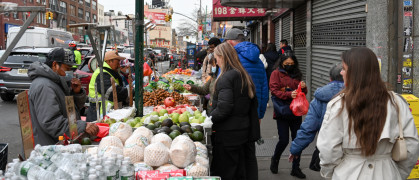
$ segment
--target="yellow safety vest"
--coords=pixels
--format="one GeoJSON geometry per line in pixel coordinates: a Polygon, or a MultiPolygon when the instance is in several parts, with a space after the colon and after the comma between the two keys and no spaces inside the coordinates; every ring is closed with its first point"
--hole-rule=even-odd
{"type": "MultiPolygon", "coordinates": [[[[94,101],[91,100],[96,99],[95,88],[96,80],[98,76],[100,73],[100,68],[97,68],[94,72],[91,78],[89,85],[89,99],[91,103],[96,103],[96,101],[92,102],[94,101]]],[[[102,95],[100,93],[102,92],[97,92],[98,94],[98,102],[102,104],[101,105],[100,110],[100,115],[102,115],[102,107],[103,103],[101,103],[101,100],[102,95]]],[[[112,76],[112,74],[105,69],[103,69],[103,70],[104,73],[108,73],[110,76],[114,78],[115,82],[119,85],[120,85],[118,78],[112,76]]],[[[106,99],[105,104],[106,106],[109,102],[113,107],[113,101],[108,101],[110,100],[106,99]]],[[[103,67],[112,68],[105,62],[104,62],[103,67]]],[[[105,92],[107,91],[105,88],[105,92]]]]}

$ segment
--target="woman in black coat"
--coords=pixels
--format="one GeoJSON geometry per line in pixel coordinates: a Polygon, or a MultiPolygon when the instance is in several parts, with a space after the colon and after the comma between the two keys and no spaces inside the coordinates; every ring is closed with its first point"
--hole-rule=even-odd
{"type": "Polygon", "coordinates": [[[260,138],[260,128],[257,113],[257,99],[255,93],[255,87],[250,76],[240,63],[238,56],[233,46],[227,43],[223,43],[215,48],[214,55],[217,61],[217,65],[221,68],[221,72],[215,83],[213,102],[213,110],[211,113],[213,124],[213,155],[213,160],[211,166],[211,175],[220,176],[223,180],[244,179],[257,179],[257,164],[255,152],[255,141],[260,138]]]}
{"type": "Polygon", "coordinates": [[[274,70],[274,66],[276,62],[277,62],[279,58],[279,54],[277,53],[275,44],[271,43],[269,43],[267,47],[267,49],[265,53],[264,52],[264,56],[267,62],[268,66],[266,69],[266,73],[268,81],[269,83],[270,81],[270,76],[274,70]]]}

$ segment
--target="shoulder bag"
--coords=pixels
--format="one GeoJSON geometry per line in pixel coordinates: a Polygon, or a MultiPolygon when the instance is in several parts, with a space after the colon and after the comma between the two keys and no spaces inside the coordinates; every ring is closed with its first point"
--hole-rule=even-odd
{"type": "MultiPolygon", "coordinates": [[[[399,108],[398,118],[399,130],[399,136],[396,140],[393,147],[392,152],[392,159],[395,161],[402,161],[407,159],[407,148],[405,140],[403,136],[403,131],[402,124],[400,116],[400,106],[399,108]]],[[[395,99],[394,94],[393,92],[392,94],[394,99],[395,99]]]]}

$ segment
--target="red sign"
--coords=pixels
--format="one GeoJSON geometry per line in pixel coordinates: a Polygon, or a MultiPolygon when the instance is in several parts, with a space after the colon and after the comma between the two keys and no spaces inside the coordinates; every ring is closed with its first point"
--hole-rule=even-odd
{"type": "Polygon", "coordinates": [[[222,6],[220,2],[220,0],[213,0],[213,16],[214,18],[225,17],[264,17],[265,15],[266,9],[262,8],[242,8],[230,7],[222,6]]]}
{"type": "Polygon", "coordinates": [[[149,12],[145,11],[144,14],[145,19],[147,19],[151,21],[152,21],[153,24],[163,24],[163,26],[166,22],[165,21],[165,15],[167,14],[163,13],[149,12]]]}

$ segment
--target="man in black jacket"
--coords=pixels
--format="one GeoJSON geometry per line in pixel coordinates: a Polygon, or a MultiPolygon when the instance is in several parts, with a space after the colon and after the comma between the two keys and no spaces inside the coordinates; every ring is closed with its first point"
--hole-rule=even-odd
{"type": "Polygon", "coordinates": [[[290,46],[288,46],[288,43],[286,39],[284,39],[280,41],[280,48],[278,52],[279,55],[282,55],[285,51],[290,50],[292,50],[290,46]]]}

